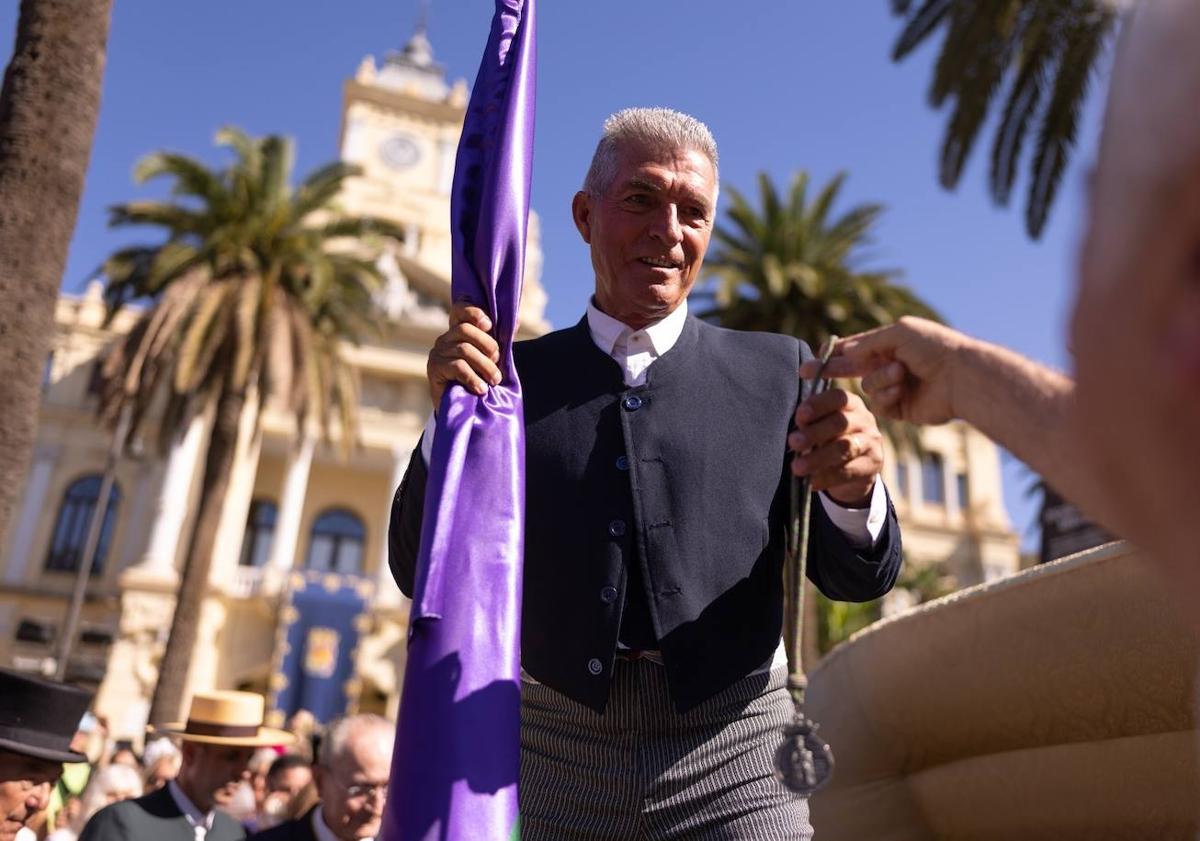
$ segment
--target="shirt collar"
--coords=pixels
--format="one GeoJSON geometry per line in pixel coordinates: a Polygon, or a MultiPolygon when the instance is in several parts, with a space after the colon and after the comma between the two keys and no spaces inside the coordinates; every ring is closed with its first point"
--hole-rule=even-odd
{"type": "Polygon", "coordinates": [[[167,789],[176,805],[193,826],[202,825],[208,829],[212,828],[214,812],[210,811],[206,814],[202,813],[173,779],[167,782],[167,789]]]}
{"type": "Polygon", "coordinates": [[[685,298],[676,309],[664,318],[651,324],[639,331],[635,331],[624,323],[602,312],[589,300],[586,314],[590,333],[593,341],[601,351],[611,356],[616,346],[627,341],[629,336],[636,332],[646,335],[652,349],[660,356],[670,350],[681,335],[687,316],[687,302],[685,298]]]}

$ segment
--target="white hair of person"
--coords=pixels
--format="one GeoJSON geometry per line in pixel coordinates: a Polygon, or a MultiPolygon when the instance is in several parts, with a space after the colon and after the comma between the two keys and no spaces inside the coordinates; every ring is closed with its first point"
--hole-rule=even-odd
{"type": "Polygon", "coordinates": [[[343,717],[335,720],[327,728],[320,742],[318,751],[317,764],[325,768],[331,768],[346,751],[351,738],[362,732],[380,731],[379,737],[384,738],[390,748],[395,729],[393,723],[378,714],[363,713],[343,717]]]}
{"type": "Polygon", "coordinates": [[[689,115],[667,108],[634,107],[621,110],[607,118],[583,184],[583,191],[591,195],[600,195],[610,188],[617,171],[619,150],[627,145],[641,146],[657,153],[669,153],[682,150],[695,151],[704,154],[712,164],[715,182],[719,185],[719,158],[716,142],[710,130],[704,123],[689,115]]]}
{"type": "Polygon", "coordinates": [[[117,800],[140,797],[143,792],[143,781],[138,771],[129,765],[119,764],[111,764],[94,772],[88,782],[80,797],[80,809],[75,824],[77,833],[96,812],[115,801],[112,795],[119,794],[124,795],[117,800]]]}
{"type": "Polygon", "coordinates": [[[169,738],[161,737],[148,742],[145,746],[142,758],[143,767],[147,769],[153,768],[160,760],[167,758],[177,758],[182,755],[179,749],[169,738]]]}

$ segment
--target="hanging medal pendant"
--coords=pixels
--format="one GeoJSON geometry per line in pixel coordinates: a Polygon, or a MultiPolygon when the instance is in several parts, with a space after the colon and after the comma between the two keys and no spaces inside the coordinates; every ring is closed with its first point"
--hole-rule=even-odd
{"type": "Polygon", "coordinates": [[[834,762],[831,748],[816,733],[817,725],[798,711],[796,720],[784,728],[783,739],[774,756],[774,774],[783,785],[795,794],[806,797],[810,796],[824,786],[831,778],[834,762]]]}

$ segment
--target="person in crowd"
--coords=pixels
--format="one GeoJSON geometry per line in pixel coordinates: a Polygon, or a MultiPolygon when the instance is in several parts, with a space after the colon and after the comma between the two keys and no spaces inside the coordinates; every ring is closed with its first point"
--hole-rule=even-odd
{"type": "MultiPolygon", "coordinates": [[[[143,794],[143,780],[138,770],[122,763],[110,764],[94,772],[78,802],[78,808],[67,825],[56,830],[47,837],[46,841],[75,841],[85,825],[96,812],[111,804],[139,797],[143,794]]],[[[63,811],[70,812],[69,804],[63,811]]]]}
{"type": "Polygon", "coordinates": [[[142,761],[137,755],[133,747],[132,743],[126,740],[121,740],[116,743],[107,764],[123,764],[129,767],[136,769],[140,772],[143,768],[142,761]]]}
{"type": "Polygon", "coordinates": [[[296,754],[285,754],[276,758],[268,771],[265,783],[264,801],[260,809],[259,818],[259,828],[264,829],[277,825],[288,819],[297,798],[306,787],[313,783],[312,765],[302,757],[296,754]]]}
{"type": "Polygon", "coordinates": [[[96,766],[106,753],[107,729],[96,716],[89,712],[84,715],[79,723],[76,734],[72,741],[72,749],[85,756],[85,761],[65,764],[61,776],[52,791],[46,810],[46,826],[52,829],[60,825],[59,814],[66,802],[73,798],[80,798],[96,766]]]}
{"type": "Polygon", "coordinates": [[[305,758],[311,763],[315,754],[316,744],[319,738],[317,722],[311,711],[299,709],[288,718],[284,725],[284,729],[293,734],[295,738],[291,751],[305,758]]]}
{"type": "Polygon", "coordinates": [[[262,824],[263,808],[267,792],[266,785],[267,775],[271,765],[279,755],[273,748],[259,748],[253,755],[249,764],[249,771],[250,775],[248,785],[252,795],[254,806],[252,815],[242,821],[247,833],[251,834],[271,824],[262,824]]]}
{"type": "Polygon", "coordinates": [[[255,748],[292,743],[291,734],[263,726],[264,702],[262,696],[249,692],[218,691],[195,693],[186,723],[167,725],[160,732],[182,740],[182,761],[178,776],[157,791],[101,809],[86,824],[79,841],[240,841],[245,838],[244,829],[233,819],[216,808],[219,801],[228,797],[248,776],[248,764],[255,748]]]}
{"type": "Polygon", "coordinates": [[[54,827],[46,825],[45,830],[46,841],[75,841],[82,824],[81,818],[82,812],[82,797],[71,796],[56,815],[54,827]]]}
{"type": "MultiPolygon", "coordinates": [[[[649,836],[790,839],[811,837],[806,800],[787,790],[770,772],[782,729],[794,717],[781,638],[783,611],[782,574],[791,471],[810,477],[814,493],[808,575],[826,596],[847,602],[877,599],[892,589],[901,565],[901,533],[881,480],[882,438],[874,418],[857,395],[834,388],[800,403],[799,363],[813,355],[806,344],[790,336],[721,329],[689,315],[687,299],[701,271],[716,215],[719,170],[716,144],[707,127],[689,115],[661,108],[634,108],[609,117],[571,211],[577,230],[590,251],[595,293],[577,325],[513,346],[524,397],[526,496],[522,634],[521,833],[529,841],[649,836]],[[800,435],[789,460],[787,434],[794,423],[800,435]]],[[[434,406],[452,381],[480,394],[502,379],[489,317],[475,306],[457,302],[426,363],[434,406]]],[[[393,504],[389,559],[401,591],[413,595],[432,427],[428,425],[393,504]]]]}
{"type": "Polygon", "coordinates": [[[1200,633],[1200,568],[1187,512],[1200,510],[1200,486],[1191,475],[1200,463],[1200,249],[1200,125],[1194,104],[1200,100],[1200,4],[1189,0],[1160,0],[1139,5],[1122,32],[1103,127],[1098,161],[1090,183],[1088,222],[1079,262],[1078,293],[1070,334],[1076,376],[1068,377],[1004,348],[916,318],[842,341],[831,371],[840,376],[863,376],[863,386],[880,413],[924,424],[964,418],[1014,453],[1095,520],[1146,549],[1184,605],[1184,616],[1200,633]]]}
{"type": "Polygon", "coordinates": [[[320,795],[314,779],[301,789],[292,801],[283,815],[280,823],[295,820],[307,814],[320,803],[320,795]]]}
{"type": "Polygon", "coordinates": [[[52,788],[62,773],[63,764],[86,761],[86,757],[71,747],[78,726],[92,700],[90,692],[5,669],[0,669],[0,841],[15,841],[21,831],[46,809],[52,788]]]}
{"type": "Polygon", "coordinates": [[[253,836],[251,841],[374,841],[380,832],[391,764],[394,725],[386,719],[372,714],[360,714],[337,720],[327,729],[322,740],[314,775],[321,802],[300,818],[282,824],[253,836]]]}
{"type": "Polygon", "coordinates": [[[182,759],[181,751],[169,738],[160,737],[147,742],[143,755],[143,777],[145,794],[160,789],[170,780],[177,776],[182,759]]]}

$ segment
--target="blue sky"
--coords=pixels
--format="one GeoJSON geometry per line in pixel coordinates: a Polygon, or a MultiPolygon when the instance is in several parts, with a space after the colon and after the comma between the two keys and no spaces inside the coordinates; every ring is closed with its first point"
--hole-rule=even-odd
{"type": "MultiPolygon", "coordinates": [[[[716,0],[540,0],[538,107],[533,202],[542,219],[550,319],[558,327],[577,320],[592,286],[587,256],[567,212],[606,114],[628,105],[666,105],[692,113],[710,124],[721,148],[723,183],[751,193],[760,169],[783,183],[800,167],[821,183],[843,168],[851,173],[842,200],[883,202],[887,208],[873,251],[877,266],[901,268],[906,282],[958,327],[1054,365],[1065,366],[1063,329],[1082,214],[1083,176],[1094,155],[1102,97],[1094,94],[1081,128],[1082,140],[1043,240],[1033,244],[1024,234],[1020,209],[1023,181],[1012,208],[995,209],[985,195],[987,148],[977,149],[957,193],[946,193],[936,183],[936,164],[943,119],[925,104],[933,46],[896,66],[888,56],[899,27],[885,0],[828,3],[761,0],[733,6],[716,0]]],[[[297,138],[299,173],[335,157],[343,84],[367,53],[380,58],[406,41],[418,14],[417,0],[291,1],[279,0],[207,0],[203,3],[115,0],[103,102],[84,198],[63,288],[76,292],[106,253],[137,236],[105,228],[105,206],[140,195],[129,175],[137,157],[163,147],[217,161],[210,139],[217,128],[232,122],[254,133],[284,132],[297,138]]],[[[451,78],[473,77],[490,23],[492,0],[433,0],[429,35],[451,78]]],[[[1029,479],[1010,459],[1006,469],[1008,506],[1028,542],[1032,507],[1022,498],[1029,479]]],[[[7,65],[18,4],[1,3],[0,58],[7,65]]]]}

